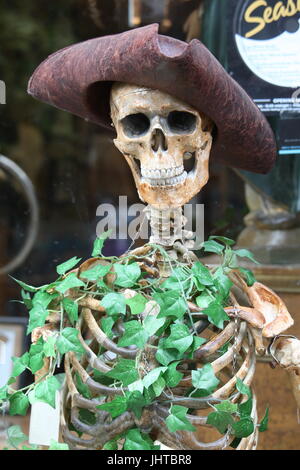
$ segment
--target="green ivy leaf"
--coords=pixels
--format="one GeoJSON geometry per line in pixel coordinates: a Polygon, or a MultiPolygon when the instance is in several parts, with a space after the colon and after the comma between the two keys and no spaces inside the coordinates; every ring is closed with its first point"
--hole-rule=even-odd
{"type": "Polygon", "coordinates": [[[51,438],[50,445],[50,446],[48,450],[61,450],[59,451],[65,450],[69,450],[69,448],[68,444],[64,443],[59,443],[56,441],[52,439],[51,438]]]}
{"type": "Polygon", "coordinates": [[[234,252],[238,257],[250,259],[253,262],[257,264],[261,264],[257,261],[256,261],[253,255],[249,250],[245,249],[240,249],[238,250],[234,250],[234,252]]]}
{"type": "Polygon", "coordinates": [[[183,324],[172,324],[171,327],[171,333],[164,343],[164,347],[167,349],[174,349],[178,350],[181,355],[190,347],[193,342],[193,337],[189,330],[187,326],[183,324]]]}
{"type": "Polygon", "coordinates": [[[142,393],[147,390],[145,389],[144,391],[144,387],[143,384],[142,379],[139,379],[135,381],[128,385],[128,389],[130,392],[134,392],[138,391],[138,392],[142,393]]]}
{"type": "Polygon", "coordinates": [[[241,438],[236,438],[231,442],[230,447],[232,447],[233,449],[237,449],[241,441],[241,438]]]}
{"type": "Polygon", "coordinates": [[[207,420],[207,424],[208,424],[216,428],[221,434],[225,433],[229,426],[233,427],[234,421],[230,413],[225,411],[218,410],[217,412],[213,412],[209,414],[207,420]]]}
{"type": "Polygon", "coordinates": [[[33,445],[29,446],[23,445],[22,448],[22,450],[27,451],[39,450],[39,449],[38,445],[33,445]]]}
{"type": "Polygon", "coordinates": [[[196,302],[197,306],[201,309],[207,308],[212,301],[213,301],[214,297],[206,292],[203,292],[202,294],[197,297],[196,298],[196,302]]]}
{"type": "Polygon", "coordinates": [[[211,236],[210,235],[209,240],[216,240],[221,242],[225,244],[226,245],[231,246],[235,244],[236,242],[233,240],[229,238],[222,236],[211,236]]]}
{"type": "Polygon", "coordinates": [[[252,397],[252,393],[250,388],[245,384],[243,382],[240,378],[237,378],[236,387],[239,392],[243,394],[248,396],[250,398],[252,397]]]}
{"type": "Polygon", "coordinates": [[[250,435],[254,432],[254,424],[251,418],[249,417],[243,417],[243,418],[236,422],[234,422],[232,426],[234,431],[234,435],[238,438],[248,437],[250,435]]]}
{"type": "Polygon", "coordinates": [[[197,349],[207,341],[206,339],[198,336],[194,336],[193,338],[193,342],[191,348],[192,352],[196,351],[197,349]]]}
{"type": "Polygon", "coordinates": [[[210,240],[203,243],[202,242],[201,248],[206,252],[214,253],[219,255],[223,255],[222,254],[224,250],[224,246],[217,242],[213,240],[210,240]]]}
{"type": "Polygon", "coordinates": [[[100,305],[104,307],[108,315],[114,315],[125,314],[126,312],[126,300],[122,294],[118,293],[110,293],[105,295],[100,303],[100,305]]]}
{"type": "Polygon", "coordinates": [[[126,393],[127,403],[127,409],[133,411],[133,412],[138,419],[140,419],[142,415],[143,408],[148,404],[148,402],[145,398],[140,391],[136,390],[135,391],[129,392],[126,393]]]}
{"type": "Polygon", "coordinates": [[[225,354],[228,350],[230,343],[231,342],[228,342],[226,343],[221,347],[218,349],[218,353],[222,354],[221,355],[225,354]]]}
{"type": "Polygon", "coordinates": [[[143,312],[148,301],[142,294],[138,293],[133,297],[129,299],[126,300],[126,304],[130,307],[131,313],[133,315],[138,315],[142,313],[143,312]]]}
{"type": "Polygon", "coordinates": [[[188,408],[181,406],[177,405],[173,405],[171,408],[170,414],[166,419],[166,424],[170,432],[175,432],[181,430],[192,431],[196,431],[196,429],[190,422],[186,416],[187,412],[188,412],[188,408]]]}
{"type": "Polygon", "coordinates": [[[197,396],[202,397],[209,396],[213,392],[214,392],[219,383],[219,381],[215,375],[213,369],[212,365],[209,363],[204,365],[201,369],[192,371],[192,382],[193,386],[197,389],[197,396]]]}
{"type": "Polygon", "coordinates": [[[126,386],[136,381],[139,377],[138,372],[135,366],[135,361],[127,359],[121,358],[117,363],[112,370],[106,373],[106,377],[110,377],[121,381],[124,386],[126,386]]]}
{"type": "Polygon", "coordinates": [[[108,338],[112,339],[114,335],[112,331],[112,328],[115,322],[115,319],[111,317],[103,317],[101,320],[101,327],[103,331],[108,338]]]}
{"type": "Polygon", "coordinates": [[[57,294],[50,294],[47,292],[41,290],[35,294],[32,299],[33,306],[41,306],[45,308],[46,309],[49,305],[53,299],[57,297],[57,294]]]}
{"type": "Polygon", "coordinates": [[[36,384],[34,391],[34,395],[37,400],[40,401],[47,403],[54,408],[56,407],[56,391],[60,389],[60,385],[59,381],[54,377],[56,376],[51,376],[46,378],[42,381],[41,382],[36,384]]]}
{"type": "Polygon", "coordinates": [[[147,441],[151,448],[151,450],[160,450],[160,446],[158,445],[154,445],[154,443],[151,438],[150,438],[148,434],[143,434],[144,437],[146,441],[147,441]]]}
{"type": "Polygon", "coordinates": [[[214,282],[211,274],[208,268],[205,266],[199,261],[192,265],[193,266],[191,270],[192,271],[194,275],[200,283],[202,285],[206,286],[210,286],[214,284],[214,282]]]}
{"type": "Polygon", "coordinates": [[[162,374],[167,370],[167,367],[158,367],[154,369],[153,369],[147,374],[143,377],[142,381],[145,388],[147,388],[147,389],[157,381],[161,375],[162,374]]]}
{"type": "Polygon", "coordinates": [[[25,416],[27,412],[27,410],[29,406],[29,401],[27,396],[22,392],[16,392],[9,397],[10,406],[9,409],[9,413],[11,416],[18,415],[25,416]]]}
{"type": "Polygon", "coordinates": [[[246,418],[251,416],[252,409],[253,405],[252,393],[250,388],[246,385],[245,385],[241,379],[237,378],[237,380],[236,387],[238,391],[244,395],[248,396],[248,400],[245,402],[238,405],[239,413],[242,418],[246,418]]]}
{"type": "Polygon", "coordinates": [[[76,323],[78,319],[78,313],[79,307],[78,309],[78,304],[71,299],[66,297],[62,300],[64,310],[65,310],[72,325],[76,324],[76,323]]]}
{"type": "MultiPolygon", "coordinates": [[[[152,389],[155,396],[156,397],[160,396],[163,391],[165,388],[166,384],[164,379],[161,375],[152,385],[151,388],[152,389]]],[[[150,386],[148,389],[145,390],[149,390],[150,386]]]]}
{"type": "Polygon", "coordinates": [[[141,275],[141,270],[138,264],[139,263],[131,263],[133,264],[126,265],[118,264],[114,264],[114,269],[117,276],[116,280],[115,281],[115,285],[122,287],[129,288],[134,286],[141,275]]]}
{"type": "Polygon", "coordinates": [[[57,273],[61,276],[76,266],[81,260],[81,258],[74,257],[57,266],[56,269],[57,273]]]}
{"type": "Polygon", "coordinates": [[[150,443],[148,438],[137,429],[131,429],[126,433],[125,437],[126,437],[124,445],[124,450],[151,450],[154,448],[153,447],[150,443]]]}
{"type": "Polygon", "coordinates": [[[60,385],[60,387],[61,389],[65,381],[66,375],[65,373],[57,373],[59,374],[55,374],[55,378],[59,381],[60,385]]]}
{"type": "Polygon", "coordinates": [[[33,306],[29,313],[29,324],[27,330],[27,335],[35,329],[35,328],[44,326],[46,319],[48,315],[48,311],[47,309],[52,300],[56,298],[58,294],[50,294],[42,290],[41,290],[35,294],[32,300],[32,304],[33,306]]]}
{"type": "Polygon", "coordinates": [[[68,273],[67,277],[56,286],[56,291],[57,291],[62,294],[64,294],[67,290],[72,289],[78,287],[85,287],[85,283],[79,279],[78,280],[77,274],[73,272],[69,274],[68,273]]]}
{"type": "Polygon", "coordinates": [[[82,380],[77,371],[75,375],[76,379],[76,386],[78,391],[84,398],[91,399],[92,397],[92,395],[89,388],[82,380]]]}
{"type": "Polygon", "coordinates": [[[29,353],[27,352],[19,358],[17,357],[12,357],[13,364],[12,377],[16,377],[18,376],[28,367],[29,363],[29,353]]]}
{"type": "Polygon", "coordinates": [[[107,265],[98,264],[90,269],[85,271],[81,272],[81,277],[90,281],[95,281],[107,275],[111,268],[111,264],[107,265]]]}
{"type": "Polygon", "coordinates": [[[124,413],[127,409],[127,398],[124,396],[116,396],[112,401],[96,406],[97,409],[103,410],[108,412],[111,414],[112,418],[115,418],[119,416],[124,413]]]}
{"type": "Polygon", "coordinates": [[[29,313],[29,323],[27,329],[27,334],[31,333],[35,328],[44,326],[46,319],[48,315],[48,310],[42,305],[37,305],[32,308],[29,313]]]}
{"type": "Polygon", "coordinates": [[[180,268],[175,268],[172,272],[172,273],[161,285],[162,289],[184,291],[189,288],[191,282],[190,278],[190,274],[185,271],[184,269],[180,268]]]}
{"type": "Polygon", "coordinates": [[[57,347],[59,351],[62,355],[70,351],[80,354],[84,353],[84,349],[81,344],[78,338],[78,330],[74,328],[68,327],[63,329],[57,341],[57,347]]]}
{"type": "Polygon", "coordinates": [[[48,337],[46,342],[44,342],[43,347],[43,351],[46,357],[51,357],[55,358],[56,356],[56,348],[57,336],[55,335],[53,335],[48,337]]]}
{"type": "Polygon", "coordinates": [[[226,300],[233,285],[233,283],[224,273],[222,267],[221,267],[217,269],[217,270],[214,274],[214,282],[215,286],[217,289],[223,300],[226,300]]]}
{"type": "Polygon", "coordinates": [[[8,444],[15,448],[19,448],[18,447],[21,443],[26,441],[28,440],[28,436],[24,434],[20,426],[18,425],[13,425],[15,426],[10,426],[7,430],[7,432],[8,444]]]}
{"type": "Polygon", "coordinates": [[[222,411],[230,413],[236,413],[238,410],[238,405],[234,403],[232,403],[228,400],[224,401],[219,404],[215,405],[215,407],[218,411],[222,411]]]}
{"type": "Polygon", "coordinates": [[[144,389],[143,392],[143,394],[148,403],[152,403],[158,395],[155,392],[152,386],[151,385],[148,389],[144,389]]]}
{"type": "Polygon", "coordinates": [[[44,364],[44,356],[45,358],[44,349],[44,341],[42,337],[36,342],[37,343],[31,345],[29,352],[30,359],[29,360],[29,369],[30,367],[32,373],[34,374],[42,368],[44,364]]]}
{"type": "Polygon", "coordinates": [[[163,365],[167,366],[172,362],[181,358],[181,354],[175,349],[164,349],[165,347],[165,343],[166,339],[162,338],[159,342],[159,348],[155,356],[158,362],[163,365]]]}
{"type": "Polygon", "coordinates": [[[224,323],[224,321],[229,321],[229,318],[224,309],[217,301],[212,301],[207,308],[203,310],[203,314],[207,315],[209,321],[213,324],[217,326],[218,328],[223,329],[224,323]]]}
{"type": "Polygon", "coordinates": [[[182,296],[181,292],[175,291],[169,291],[162,293],[155,293],[152,298],[158,303],[161,309],[160,313],[158,314],[158,318],[170,316],[173,316],[177,318],[182,318],[184,314],[187,310],[187,305],[185,300],[182,296]]]}
{"type": "Polygon", "coordinates": [[[159,312],[158,310],[155,314],[154,312],[155,306],[156,305],[153,300],[153,308],[143,320],[143,324],[144,328],[149,335],[150,336],[152,336],[157,333],[159,329],[163,327],[166,323],[166,319],[164,318],[157,318],[159,312]]]}
{"type": "Polygon", "coordinates": [[[264,432],[268,430],[269,414],[269,407],[267,407],[264,417],[259,425],[259,432],[264,432]]]}
{"type": "Polygon", "coordinates": [[[102,384],[102,385],[106,385],[110,386],[114,383],[114,379],[111,378],[106,376],[106,374],[101,372],[96,369],[93,369],[93,376],[94,380],[102,384]]]}
{"type": "Polygon", "coordinates": [[[94,257],[101,256],[103,247],[106,240],[109,236],[111,234],[112,230],[109,230],[104,232],[99,236],[101,237],[96,238],[96,239],[93,245],[92,257],[94,257]]]}
{"type": "Polygon", "coordinates": [[[238,407],[239,413],[241,417],[247,417],[251,416],[251,414],[253,406],[253,402],[252,398],[249,398],[246,402],[239,404],[238,407]]]}
{"type": "Polygon", "coordinates": [[[37,292],[42,287],[36,287],[29,285],[22,281],[18,280],[11,276],[10,276],[14,281],[22,287],[25,291],[32,292],[37,292]]]}
{"type": "Polygon", "coordinates": [[[118,450],[118,444],[116,440],[111,440],[109,441],[103,446],[103,450],[118,450]]]}
{"type": "Polygon", "coordinates": [[[25,291],[22,288],[21,292],[21,296],[24,303],[24,304],[29,311],[32,307],[33,306],[31,297],[30,293],[25,291]]]}
{"type": "Polygon", "coordinates": [[[0,390],[0,401],[2,401],[2,402],[7,400],[8,396],[8,389],[6,384],[5,386],[1,387],[0,390]]]}
{"type": "Polygon", "coordinates": [[[180,361],[176,361],[169,365],[166,371],[163,375],[164,378],[167,386],[171,388],[176,387],[184,376],[185,375],[181,373],[176,369],[180,361]]]}
{"type": "Polygon", "coordinates": [[[99,278],[96,282],[97,287],[102,290],[107,291],[110,289],[105,282],[103,278],[99,278]]]}
{"type": "Polygon", "coordinates": [[[252,271],[248,269],[240,267],[239,266],[239,271],[242,273],[245,278],[246,282],[249,287],[253,286],[253,285],[256,281],[256,279],[252,271]]]}
{"type": "Polygon", "coordinates": [[[143,348],[149,338],[147,331],[143,327],[138,321],[133,320],[126,323],[124,323],[124,331],[123,335],[119,341],[117,346],[127,346],[134,345],[139,348],[143,348]]]}
{"type": "Polygon", "coordinates": [[[35,391],[34,389],[32,390],[28,393],[28,398],[30,405],[33,405],[34,403],[39,401],[35,396],[35,391]]]}
{"type": "Polygon", "coordinates": [[[226,268],[230,270],[238,268],[238,265],[237,256],[233,250],[227,246],[226,247],[224,255],[223,268],[226,268]]]}
{"type": "Polygon", "coordinates": [[[93,426],[96,424],[97,420],[95,413],[94,413],[87,409],[80,408],[79,415],[79,419],[85,424],[89,424],[87,425],[93,426]]]}
{"type": "Polygon", "coordinates": [[[7,383],[7,385],[10,385],[16,382],[16,378],[12,376],[13,377],[10,377],[7,383]]]}

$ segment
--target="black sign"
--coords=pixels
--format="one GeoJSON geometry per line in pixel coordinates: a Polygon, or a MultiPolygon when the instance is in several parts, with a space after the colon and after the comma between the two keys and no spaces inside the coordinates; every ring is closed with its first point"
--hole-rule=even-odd
{"type": "Polygon", "coordinates": [[[230,6],[228,18],[229,23],[228,52],[228,70],[231,75],[247,92],[262,111],[269,116],[277,116],[284,121],[278,127],[278,142],[280,146],[279,153],[284,154],[300,153],[300,0],[238,0],[230,0],[230,6]]]}

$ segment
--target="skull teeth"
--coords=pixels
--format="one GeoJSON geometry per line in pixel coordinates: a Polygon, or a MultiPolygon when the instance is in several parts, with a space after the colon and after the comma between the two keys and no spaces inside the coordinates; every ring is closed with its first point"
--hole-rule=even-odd
{"type": "Polygon", "coordinates": [[[182,175],[184,171],[184,168],[181,164],[181,166],[165,169],[150,169],[141,168],[141,171],[142,177],[152,179],[157,179],[174,178],[174,177],[182,175]]]}
{"type": "Polygon", "coordinates": [[[143,181],[149,183],[151,186],[156,187],[160,187],[173,186],[181,183],[184,182],[187,176],[187,172],[183,171],[180,175],[169,178],[158,178],[160,179],[152,178],[147,178],[143,177],[143,181]]]}

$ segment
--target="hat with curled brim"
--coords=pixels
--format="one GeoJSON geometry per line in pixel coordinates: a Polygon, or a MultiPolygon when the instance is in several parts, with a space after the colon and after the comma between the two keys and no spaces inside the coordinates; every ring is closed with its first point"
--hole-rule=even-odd
{"type": "Polygon", "coordinates": [[[208,116],[215,124],[214,136],[211,157],[229,166],[258,173],[267,173],[272,167],[276,158],[276,147],[273,133],[266,119],[245,91],[233,80],[216,59],[200,41],[195,39],[188,43],[166,36],[158,34],[158,24],[154,24],[118,34],[96,38],[67,47],[49,56],[35,71],[29,82],[28,93],[37,99],[97,124],[112,131],[109,102],[112,83],[118,81],[159,90],[174,96],[208,116]]]}

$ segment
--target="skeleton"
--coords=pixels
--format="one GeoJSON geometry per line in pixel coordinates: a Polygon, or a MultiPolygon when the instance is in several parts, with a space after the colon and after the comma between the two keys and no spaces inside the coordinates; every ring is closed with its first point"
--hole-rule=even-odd
{"type": "MultiPolygon", "coordinates": [[[[72,448],[101,449],[106,442],[132,427],[137,427],[172,449],[224,449],[229,447],[234,438],[228,431],[222,436],[216,434],[211,442],[201,442],[201,427],[207,427],[207,412],[212,405],[230,397],[232,403],[242,403],[248,398],[239,392],[233,394],[238,377],[250,387],[254,375],[257,356],[265,356],[268,345],[272,359],[288,372],[297,403],[300,408],[300,342],[296,338],[280,335],[294,323],[284,304],[276,294],[258,282],[250,288],[235,269],[229,274],[234,285],[230,294],[230,304],[225,309],[230,319],[224,330],[219,330],[199,315],[199,308],[192,302],[188,303],[191,315],[199,318],[195,325],[198,335],[205,333],[207,340],[182,367],[183,379],[171,392],[164,391],[151,406],[145,408],[140,420],[129,410],[113,420],[108,412],[97,410],[96,405],[123,393],[124,389],[111,387],[94,379],[92,370],[104,373],[110,371],[118,357],[135,359],[139,351],[135,346],[123,348],[118,346],[104,334],[99,325],[100,318],[105,316],[105,310],[95,298],[87,296],[79,301],[81,312],[79,338],[86,353],[80,362],[74,353],[67,353],[65,359],[66,381],[63,394],[63,406],[62,427],[63,438],[72,448]],[[184,396],[191,385],[191,371],[209,361],[220,380],[218,388],[211,396],[203,398],[192,398],[184,396]],[[168,432],[165,422],[171,402],[195,410],[188,415],[191,423],[197,427],[197,432],[184,431],[168,432]],[[75,384],[75,372],[90,391],[92,399],[83,398],[75,384]],[[80,415],[80,409],[89,410],[96,415],[95,425],[86,424],[80,415]],[[70,424],[84,435],[79,438],[70,428],[70,424]],[[221,355],[216,353],[227,343],[227,352],[221,355]],[[97,357],[99,345],[107,352],[97,357]],[[84,338],[89,338],[91,342],[86,342],[84,338]]],[[[148,204],[147,212],[152,230],[150,242],[163,246],[173,260],[170,267],[149,244],[132,251],[125,256],[138,259],[142,271],[152,278],[166,278],[177,260],[190,265],[197,259],[192,251],[193,245],[191,234],[184,229],[185,220],[182,215],[182,206],[198,193],[208,180],[208,167],[212,138],[213,123],[208,118],[184,103],[165,93],[128,84],[116,83],[111,90],[111,115],[117,134],[115,144],[125,157],[132,171],[140,198],[148,204]],[[193,163],[186,172],[186,162],[193,163]]],[[[256,401],[254,392],[252,415],[255,426],[254,433],[240,441],[238,449],[256,449],[258,437],[256,401]]],[[[151,346],[157,344],[158,338],[153,335],[143,351],[143,359],[149,370],[157,366],[151,346]]],[[[35,331],[33,340],[52,334],[58,318],[50,318],[46,326],[35,331]]],[[[85,262],[78,270],[78,275],[96,264],[106,262],[98,259],[92,259],[85,262]]],[[[142,316],[160,307],[150,299],[142,316]]],[[[128,299],[136,294],[127,288],[123,293],[128,299]]],[[[121,319],[117,323],[116,330],[123,332],[123,327],[121,319]]]]}

